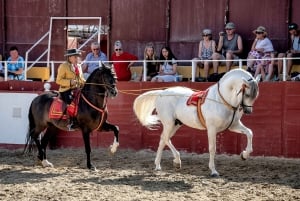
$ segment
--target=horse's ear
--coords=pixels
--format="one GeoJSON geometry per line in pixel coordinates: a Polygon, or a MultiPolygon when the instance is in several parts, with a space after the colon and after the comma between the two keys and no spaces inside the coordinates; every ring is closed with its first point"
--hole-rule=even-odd
{"type": "Polygon", "coordinates": [[[260,82],[261,78],[261,74],[258,74],[255,78],[255,79],[257,82],[258,84],[260,82]]]}

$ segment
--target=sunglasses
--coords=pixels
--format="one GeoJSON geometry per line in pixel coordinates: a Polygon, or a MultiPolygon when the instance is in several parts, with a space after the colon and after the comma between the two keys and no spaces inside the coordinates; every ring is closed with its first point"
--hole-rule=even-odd
{"type": "Polygon", "coordinates": [[[122,49],[115,49],[115,51],[122,51],[122,49]]]}
{"type": "Polygon", "coordinates": [[[211,36],[208,34],[204,35],[201,35],[204,37],[211,36]]]}
{"type": "Polygon", "coordinates": [[[265,32],[254,32],[257,34],[263,34],[265,32]]]}
{"type": "Polygon", "coordinates": [[[99,48],[95,48],[97,49],[92,49],[95,51],[99,51],[99,48]]]}
{"type": "Polygon", "coordinates": [[[229,31],[234,29],[228,28],[224,30],[229,30],[229,31]]]}

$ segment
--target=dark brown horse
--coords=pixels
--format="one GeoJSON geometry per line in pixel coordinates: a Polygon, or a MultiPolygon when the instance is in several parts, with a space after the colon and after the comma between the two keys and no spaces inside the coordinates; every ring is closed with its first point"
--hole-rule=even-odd
{"type": "MultiPolygon", "coordinates": [[[[118,92],[116,86],[116,75],[112,68],[102,65],[102,67],[97,69],[90,75],[85,84],[78,94],[79,97],[78,102],[78,111],[76,118],[83,137],[87,160],[87,167],[90,169],[95,169],[91,162],[90,153],[91,153],[90,138],[90,134],[93,130],[106,131],[114,131],[114,140],[110,150],[113,154],[116,151],[119,144],[118,139],[119,130],[118,126],[113,125],[107,122],[107,98],[116,96],[118,92]]],[[[53,126],[63,130],[68,130],[69,120],[63,117],[54,119],[49,117],[49,113],[52,103],[57,97],[58,93],[51,92],[47,92],[36,97],[32,102],[29,111],[29,128],[24,152],[31,152],[35,144],[38,150],[38,158],[42,163],[43,166],[54,166],[46,159],[46,148],[53,133],[46,132],[48,127],[53,126]]],[[[63,110],[65,110],[65,104],[63,104],[63,110]]]]}

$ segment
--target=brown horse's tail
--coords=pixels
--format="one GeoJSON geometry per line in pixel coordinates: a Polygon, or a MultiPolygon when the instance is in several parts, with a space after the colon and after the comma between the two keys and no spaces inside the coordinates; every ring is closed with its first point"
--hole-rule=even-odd
{"type": "Polygon", "coordinates": [[[29,122],[29,126],[26,138],[25,146],[23,152],[23,154],[28,154],[32,152],[33,150],[34,141],[31,135],[31,132],[32,134],[34,127],[35,129],[35,123],[32,111],[32,105],[31,103],[29,110],[28,118],[29,122]]]}

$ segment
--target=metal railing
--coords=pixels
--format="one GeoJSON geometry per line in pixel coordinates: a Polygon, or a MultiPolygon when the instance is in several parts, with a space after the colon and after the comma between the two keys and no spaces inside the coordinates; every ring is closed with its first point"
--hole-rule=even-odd
{"type": "MultiPolygon", "coordinates": [[[[139,62],[143,68],[142,82],[143,81],[147,81],[147,62],[153,62],[153,60],[126,60],[122,61],[105,61],[101,62],[109,65],[114,63],[115,62],[134,62],[134,66],[138,66],[139,62]]],[[[191,63],[191,65],[186,67],[191,67],[191,81],[195,83],[196,74],[197,62],[202,61],[193,59],[191,60],[176,60],[177,64],[180,63],[191,63]]],[[[282,60],[283,62],[283,68],[282,72],[283,76],[283,81],[286,81],[287,69],[287,61],[289,60],[300,59],[300,58],[287,58],[283,57],[285,58],[272,58],[271,60],[282,60]]],[[[243,62],[246,62],[252,60],[269,60],[271,59],[239,59],[237,60],[209,60],[210,62],[214,61],[223,62],[229,61],[238,62],[238,67],[241,68],[243,67],[243,62]]],[[[66,61],[49,61],[50,66],[51,70],[50,77],[48,81],[55,81],[55,77],[54,73],[55,71],[55,67],[54,69],[55,64],[60,64],[66,61]]],[[[0,63],[2,67],[2,72],[4,75],[4,80],[7,81],[8,79],[7,61],[2,61],[0,63]]],[[[172,60],[168,61],[169,60],[155,60],[155,62],[172,62],[172,60]]],[[[40,63],[45,63],[45,61],[31,61],[32,63],[35,62],[35,64],[40,63]]],[[[92,61],[89,63],[98,63],[100,67],[102,64],[98,61],[92,61]]],[[[26,76],[25,76],[24,77],[26,82],[28,80],[26,76]]],[[[25,70],[24,70],[24,76],[27,71],[25,70]]],[[[84,61],[82,61],[86,63],[88,62],[84,61]]],[[[1,66],[0,69],[1,71],[1,66]]]]}

